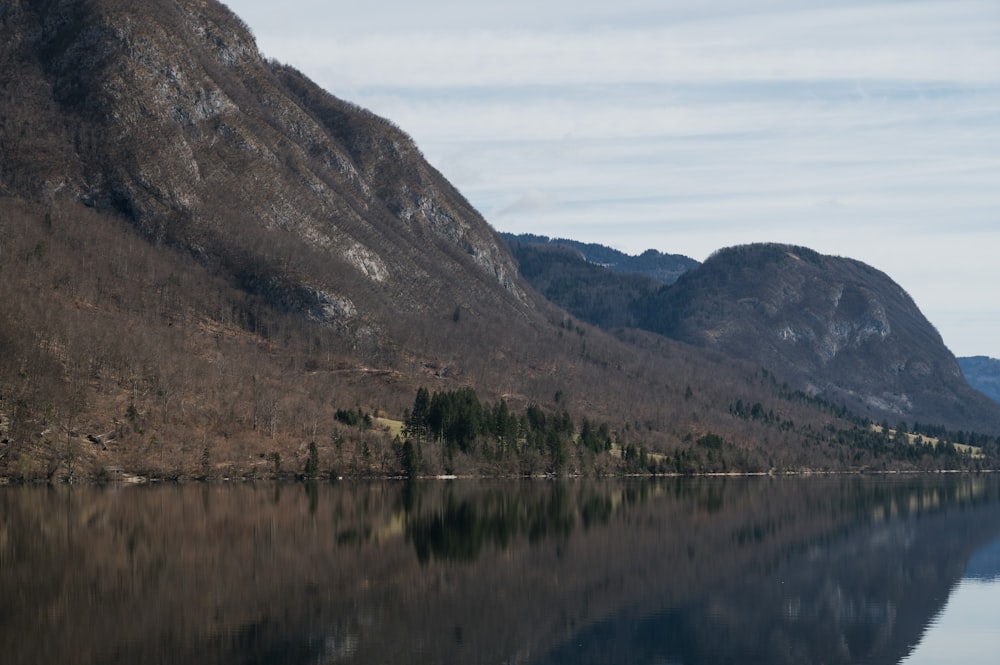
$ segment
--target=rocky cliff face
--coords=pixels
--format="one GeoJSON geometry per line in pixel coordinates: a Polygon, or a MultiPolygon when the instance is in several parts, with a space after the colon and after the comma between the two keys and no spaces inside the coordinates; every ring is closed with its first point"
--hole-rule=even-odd
{"type": "Polygon", "coordinates": [[[506,299],[521,307],[528,301],[514,280],[515,266],[503,243],[466,200],[425,161],[411,139],[389,122],[324,92],[297,71],[263,59],[246,25],[215,1],[13,0],[0,8],[4,42],[0,49],[0,155],[0,188],[42,199],[67,196],[128,216],[148,239],[187,249],[208,262],[216,262],[242,282],[319,317],[349,318],[365,307],[345,284],[361,281],[403,309],[425,290],[441,289],[449,307],[481,299],[506,299]],[[471,268],[474,281],[461,283],[442,281],[441,276],[471,268]]]}
{"type": "Polygon", "coordinates": [[[858,261],[821,255],[805,248],[767,244],[724,249],[643,304],[645,326],[686,342],[752,360],[778,373],[796,387],[876,417],[946,423],[977,422],[984,426],[997,418],[996,409],[967,385],[955,358],[906,292],[886,275],[858,261]]]}

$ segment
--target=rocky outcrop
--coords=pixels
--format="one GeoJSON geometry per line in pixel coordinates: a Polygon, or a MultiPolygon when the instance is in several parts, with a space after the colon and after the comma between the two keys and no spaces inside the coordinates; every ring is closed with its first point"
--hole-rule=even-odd
{"type": "Polygon", "coordinates": [[[642,304],[645,327],[695,345],[712,348],[733,356],[754,361],[789,381],[792,386],[879,419],[942,423],[961,429],[973,422],[991,431],[997,428],[998,410],[966,384],[957,361],[906,292],[883,273],[856,260],[822,255],[805,248],[773,244],[761,244],[724,249],[642,304]]]}
{"type": "Polygon", "coordinates": [[[332,302],[356,300],[337,271],[354,270],[355,277],[374,284],[397,308],[416,301],[416,289],[436,288],[452,292],[453,303],[504,296],[525,306],[527,298],[515,281],[516,268],[505,245],[466,200],[424,158],[411,138],[387,121],[327,93],[294,69],[263,59],[248,28],[221,3],[192,0],[129,3],[112,0],[16,0],[0,9],[5,44],[0,47],[0,89],[6,102],[0,105],[0,187],[14,193],[29,191],[37,198],[74,196],[89,205],[125,214],[147,238],[187,249],[204,260],[219,263],[243,280],[281,282],[283,290],[314,289],[332,302]],[[481,283],[443,284],[454,272],[471,268],[481,283]],[[247,255],[260,256],[262,246],[272,250],[264,264],[247,265],[247,255]],[[305,252],[324,269],[290,264],[305,252]]]}

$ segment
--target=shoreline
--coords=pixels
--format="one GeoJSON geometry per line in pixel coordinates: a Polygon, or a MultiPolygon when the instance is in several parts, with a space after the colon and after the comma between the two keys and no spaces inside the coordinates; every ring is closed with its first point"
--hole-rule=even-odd
{"type": "Polygon", "coordinates": [[[57,479],[47,478],[21,479],[0,475],[0,487],[102,485],[126,486],[203,484],[208,485],[266,483],[300,484],[321,483],[425,482],[486,481],[555,481],[701,478],[802,478],[848,476],[868,477],[959,475],[986,475],[998,473],[1000,469],[862,470],[809,470],[754,472],[665,473],[652,474],[632,473],[591,475],[579,474],[486,475],[464,474],[432,474],[409,477],[401,475],[328,475],[282,474],[209,476],[180,474],[175,476],[138,474],[121,471],[115,475],[74,476],[57,479]]]}

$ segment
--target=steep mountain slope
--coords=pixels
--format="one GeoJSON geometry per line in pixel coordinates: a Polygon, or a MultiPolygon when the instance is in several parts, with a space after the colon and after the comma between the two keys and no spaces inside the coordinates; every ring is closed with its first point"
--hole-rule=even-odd
{"type": "Polygon", "coordinates": [[[821,255],[805,248],[768,244],[729,248],[718,252],[699,267],[642,304],[644,327],[680,340],[757,362],[811,393],[818,394],[874,417],[938,423],[956,428],[979,427],[995,432],[1000,426],[1000,410],[966,384],[957,361],[906,292],[884,274],[858,261],[821,255]]]}
{"type": "Polygon", "coordinates": [[[111,0],[8,2],[2,12],[4,40],[0,52],[3,73],[3,161],[0,182],[6,191],[40,198],[73,197],[99,209],[125,214],[148,239],[186,249],[232,274],[248,287],[337,325],[352,326],[358,306],[346,293],[345,283],[370,284],[369,297],[385,294],[397,310],[432,304],[450,312],[455,306],[508,297],[513,307],[527,301],[513,281],[514,265],[494,232],[451,185],[424,160],[412,141],[390,123],[328,94],[294,70],[262,59],[247,28],[221,4],[197,2],[126,3],[111,0]],[[441,280],[442,274],[468,273],[467,281],[441,280]],[[437,303],[427,303],[427,293],[438,294],[437,303]]]}
{"type": "MultiPolygon", "coordinates": [[[[621,442],[642,422],[644,446],[664,450],[710,428],[734,442],[752,437],[702,376],[723,377],[751,392],[752,370],[719,358],[688,357],[669,346],[652,354],[582,326],[519,282],[510,252],[481,216],[424,160],[411,140],[389,122],[329,95],[292,69],[262,59],[246,26],[219,3],[209,1],[15,0],[0,7],[0,397],[0,474],[28,478],[123,468],[169,475],[302,467],[307,441],[316,444],[326,469],[397,469],[390,436],[347,428],[337,417],[348,408],[402,417],[418,386],[428,383],[443,389],[473,386],[488,400],[507,399],[515,409],[531,404],[611,422],[621,442]]],[[[826,413],[796,413],[798,422],[828,422],[826,413]]]]}
{"type": "Polygon", "coordinates": [[[1000,360],[983,356],[957,358],[958,362],[967,380],[972,387],[999,403],[1000,403],[1000,360]]]}

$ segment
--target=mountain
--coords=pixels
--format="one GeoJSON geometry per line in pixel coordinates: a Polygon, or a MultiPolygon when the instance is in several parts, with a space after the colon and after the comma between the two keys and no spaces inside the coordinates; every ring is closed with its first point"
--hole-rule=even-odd
{"type": "Polygon", "coordinates": [[[979,428],[994,431],[998,425],[997,409],[968,388],[956,361],[937,333],[902,288],[881,272],[853,260],[824,256],[806,248],[764,244],[722,249],[703,264],[688,268],[670,285],[636,274],[618,274],[592,260],[580,248],[583,244],[565,240],[551,241],[543,236],[506,236],[524,277],[545,296],[582,319],[606,329],[638,328],[758,364],[772,371],[799,390],[845,406],[876,420],[903,421],[943,424],[956,429],[979,428]]]}
{"type": "Polygon", "coordinates": [[[720,250],[697,269],[684,274],[677,283],[641,303],[644,328],[696,345],[757,362],[802,389],[878,419],[940,423],[954,428],[975,427],[996,431],[1000,418],[998,408],[969,387],[955,358],[906,292],[883,273],[856,260],[822,255],[806,248],[774,244],[758,244],[720,250]]]}
{"type": "Polygon", "coordinates": [[[614,272],[604,265],[590,261],[575,247],[564,243],[528,242],[508,238],[508,243],[519,267],[520,274],[536,289],[548,299],[584,321],[603,328],[617,328],[638,327],[640,323],[631,304],[657,292],[664,283],[644,274],[636,273],[623,274],[614,272]]]}
{"type": "MultiPolygon", "coordinates": [[[[245,432],[267,433],[267,450],[287,452],[307,421],[327,427],[338,407],[376,405],[399,415],[419,383],[446,375],[466,383],[472,374],[499,394],[491,365],[524,337],[558,344],[548,305],[526,294],[506,246],[476,211],[422,156],[412,140],[390,122],[327,93],[293,69],[262,58],[248,28],[220,2],[16,0],[0,7],[0,266],[4,299],[0,327],[0,440],[19,441],[22,450],[0,454],[0,462],[29,477],[55,468],[54,439],[94,464],[122,466],[122,452],[108,441],[158,438],[202,440],[200,449],[232,461],[232,453],[211,444],[245,432]],[[483,351],[457,363],[455,357],[475,345],[483,351]],[[506,343],[498,335],[515,330],[506,343]]],[[[186,445],[170,463],[130,449],[131,465],[183,467],[198,455],[186,445]]],[[[525,370],[515,394],[527,392],[535,372],[525,370]]]]}
{"type": "Polygon", "coordinates": [[[585,261],[605,268],[614,274],[631,275],[643,275],[653,280],[666,284],[674,283],[681,275],[697,266],[698,262],[686,256],[662,253],[654,249],[649,249],[639,255],[629,255],[609,247],[595,243],[585,243],[565,238],[552,238],[542,235],[501,233],[501,237],[510,245],[520,261],[521,255],[531,251],[542,251],[548,248],[565,248],[575,253],[585,261]]]}
{"type": "Polygon", "coordinates": [[[1000,360],[983,356],[957,358],[964,375],[971,386],[997,402],[1000,402],[1000,360]]]}
{"type": "MultiPolygon", "coordinates": [[[[724,375],[739,385],[750,372],[711,358],[688,358],[629,345],[575,321],[522,283],[507,245],[469,204],[422,156],[412,140],[390,122],[318,88],[301,73],[261,56],[248,28],[222,4],[213,1],[15,0],[0,8],[0,303],[0,473],[22,478],[95,473],[114,467],[165,475],[303,469],[308,442],[315,444],[325,469],[384,470],[397,463],[391,435],[345,427],[348,412],[402,419],[420,385],[444,392],[474,387],[482,398],[609,422],[623,439],[640,422],[646,447],[664,449],[709,428],[734,441],[744,436],[711,386],[691,377],[724,375]],[[695,395],[664,406],[665,396],[683,396],[687,388],[695,395]]],[[[530,470],[551,462],[551,450],[524,462],[530,470]]]]}
{"type": "MultiPolygon", "coordinates": [[[[611,334],[556,306],[521,278],[509,247],[469,203],[423,157],[413,141],[392,123],[322,90],[298,71],[262,57],[247,26],[214,0],[13,0],[0,7],[0,426],[0,477],[28,480],[137,474],[170,477],[319,473],[556,473],[605,471],[929,467],[983,463],[916,451],[841,410],[786,389],[755,362],[641,330],[650,309],[614,309],[630,327],[611,334]]],[[[655,303],[663,287],[638,275],[632,301],[655,303]]],[[[988,421],[954,416],[965,426],[988,421]]]]}
{"type": "Polygon", "coordinates": [[[4,105],[4,161],[0,181],[6,191],[27,194],[38,200],[73,198],[99,210],[125,215],[147,240],[183,249],[239,279],[244,286],[336,325],[352,326],[357,305],[345,294],[345,281],[390,286],[368,294],[389,293],[395,310],[426,300],[427,292],[440,294],[436,305],[449,311],[462,303],[508,297],[516,308],[527,301],[513,281],[514,266],[496,235],[467,202],[421,155],[412,140],[389,122],[324,92],[296,70],[262,59],[247,27],[221,4],[190,2],[121,3],[110,0],[68,1],[7,3],[3,13],[4,93],[17,103],[4,105]],[[460,271],[470,279],[439,281],[440,275],[460,271]]]}

